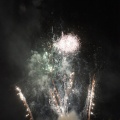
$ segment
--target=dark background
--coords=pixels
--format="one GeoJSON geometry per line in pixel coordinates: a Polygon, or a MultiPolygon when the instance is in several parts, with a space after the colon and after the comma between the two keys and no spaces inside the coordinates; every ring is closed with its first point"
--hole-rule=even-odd
{"type": "Polygon", "coordinates": [[[26,61],[30,55],[30,49],[37,49],[37,43],[41,44],[52,38],[53,34],[60,35],[62,30],[65,33],[72,32],[78,35],[81,39],[82,48],[81,49],[81,57],[86,61],[90,71],[97,73],[97,84],[95,102],[96,105],[94,110],[94,114],[91,118],[91,120],[120,120],[120,95],[120,73],[120,67],[119,63],[120,59],[120,48],[119,50],[120,42],[120,38],[119,34],[120,30],[120,5],[119,0],[109,0],[103,1],[99,0],[89,1],[84,0],[84,1],[57,0],[56,0],[1,0],[0,3],[0,120],[24,120],[25,111],[23,106],[21,102],[17,96],[14,90],[14,85],[24,78],[25,72],[25,67],[26,61]],[[52,27],[54,28],[52,34],[52,27]]]}

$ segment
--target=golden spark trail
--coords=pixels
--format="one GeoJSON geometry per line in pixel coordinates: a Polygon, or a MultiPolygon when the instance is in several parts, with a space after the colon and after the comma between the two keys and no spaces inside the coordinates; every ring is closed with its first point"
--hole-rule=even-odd
{"type": "Polygon", "coordinates": [[[16,86],[16,88],[15,88],[18,93],[16,94],[18,95],[20,99],[23,103],[25,107],[27,112],[26,117],[27,117],[31,118],[28,120],[33,120],[33,117],[30,109],[27,103],[26,99],[21,91],[21,89],[20,88],[16,86]]]}
{"type": "Polygon", "coordinates": [[[88,112],[88,120],[90,120],[91,114],[93,114],[93,112],[91,112],[92,109],[95,104],[93,102],[94,95],[95,89],[95,76],[94,74],[91,86],[91,90],[89,90],[90,93],[88,97],[89,97],[89,101],[88,112]]]}

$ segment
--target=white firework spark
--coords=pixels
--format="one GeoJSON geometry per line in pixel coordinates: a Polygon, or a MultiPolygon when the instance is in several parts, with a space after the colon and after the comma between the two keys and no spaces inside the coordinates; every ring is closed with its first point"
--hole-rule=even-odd
{"type": "Polygon", "coordinates": [[[79,50],[80,44],[80,42],[77,36],[70,34],[66,35],[62,34],[62,36],[52,45],[60,51],[66,53],[74,53],[79,50]]]}
{"type": "Polygon", "coordinates": [[[23,103],[26,108],[26,113],[27,111],[26,117],[29,117],[29,120],[33,120],[33,117],[30,109],[27,103],[26,99],[21,91],[21,89],[20,88],[16,86],[16,88],[15,88],[18,93],[17,94],[20,98],[20,99],[23,103]]]}

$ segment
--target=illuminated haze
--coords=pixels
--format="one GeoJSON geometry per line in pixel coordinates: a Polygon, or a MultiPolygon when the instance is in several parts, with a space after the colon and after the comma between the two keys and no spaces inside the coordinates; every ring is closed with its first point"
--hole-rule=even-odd
{"type": "Polygon", "coordinates": [[[76,111],[74,111],[70,112],[70,113],[59,117],[58,120],[79,120],[79,119],[76,113],[74,112],[76,111]]]}

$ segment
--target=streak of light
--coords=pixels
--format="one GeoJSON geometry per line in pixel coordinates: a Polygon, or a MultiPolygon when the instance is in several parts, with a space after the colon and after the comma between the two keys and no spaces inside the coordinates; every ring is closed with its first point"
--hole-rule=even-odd
{"type": "Polygon", "coordinates": [[[93,102],[94,97],[95,93],[94,94],[95,90],[95,76],[94,74],[93,79],[91,85],[91,89],[89,91],[89,95],[88,96],[89,100],[88,103],[89,101],[88,112],[88,120],[90,120],[91,116],[92,114],[93,116],[93,112],[92,111],[95,105],[93,102]]]}
{"type": "Polygon", "coordinates": [[[88,95],[89,99],[88,114],[88,120],[90,120],[90,117],[92,116],[89,116],[93,114],[92,110],[95,105],[93,102],[94,97],[95,93],[94,94],[95,90],[95,76],[94,74],[93,79],[91,84],[91,88],[89,90],[89,97],[88,95]]]}
{"type": "Polygon", "coordinates": [[[20,99],[23,103],[25,107],[27,112],[26,117],[29,117],[29,120],[33,120],[33,117],[30,109],[27,103],[26,99],[21,91],[21,89],[20,88],[16,86],[15,89],[18,93],[16,94],[18,95],[20,99]]]}

